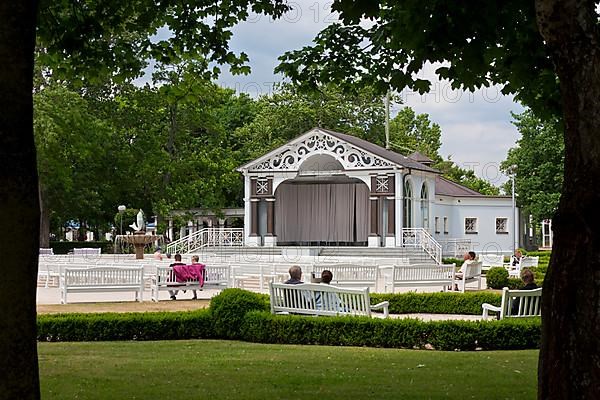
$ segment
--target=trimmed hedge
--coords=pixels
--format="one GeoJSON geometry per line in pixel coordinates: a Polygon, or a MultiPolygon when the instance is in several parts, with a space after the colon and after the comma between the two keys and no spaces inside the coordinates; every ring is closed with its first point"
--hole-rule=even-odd
{"type": "Polygon", "coordinates": [[[39,315],[37,321],[37,340],[42,341],[102,341],[125,340],[168,340],[202,338],[215,338],[212,319],[208,309],[189,312],[120,313],[74,314],[39,315]]]}
{"type": "Polygon", "coordinates": [[[449,292],[425,293],[420,293],[408,292],[410,293],[390,294],[371,294],[371,304],[376,304],[382,301],[389,301],[389,312],[393,314],[420,313],[445,314],[458,314],[481,315],[482,311],[481,304],[488,303],[498,306],[501,304],[501,294],[490,292],[463,293],[449,292]]]}
{"type": "MultiPolygon", "coordinates": [[[[509,319],[501,321],[447,321],[425,322],[414,319],[387,319],[360,317],[319,317],[271,315],[268,311],[268,297],[239,289],[226,289],[212,300],[210,309],[184,312],[126,313],[71,314],[43,315],[38,316],[38,341],[96,341],[129,340],[226,339],[232,338],[264,343],[309,344],[403,348],[432,348],[440,350],[513,349],[538,348],[540,337],[540,318],[515,320],[509,319]]],[[[500,303],[500,295],[493,293],[429,293],[425,294],[407,293],[391,295],[373,295],[372,301],[389,300],[391,312],[454,312],[480,314],[482,302],[500,303]]]]}
{"type": "Polygon", "coordinates": [[[102,254],[110,254],[114,253],[114,245],[112,242],[106,241],[80,242],[82,241],[50,241],[49,247],[53,249],[54,254],[67,254],[75,248],[101,248],[102,254]]]}
{"type": "Polygon", "coordinates": [[[441,350],[483,350],[539,348],[541,329],[540,318],[516,320],[507,319],[500,321],[445,321],[425,322],[414,319],[382,319],[362,317],[345,317],[311,318],[299,316],[276,316],[266,312],[258,312],[254,311],[247,314],[244,320],[242,335],[243,340],[252,342],[286,344],[304,344],[381,347],[417,349],[430,348],[441,350]]]}
{"type": "Polygon", "coordinates": [[[209,310],[214,323],[214,329],[217,336],[229,339],[238,339],[245,314],[250,311],[258,310],[261,311],[266,311],[270,309],[269,296],[235,288],[224,289],[219,295],[212,298],[209,310]]]}

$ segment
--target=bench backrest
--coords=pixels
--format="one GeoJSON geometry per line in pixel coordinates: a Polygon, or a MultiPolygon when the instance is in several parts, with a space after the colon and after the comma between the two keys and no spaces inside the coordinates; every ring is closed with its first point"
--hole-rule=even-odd
{"type": "Polygon", "coordinates": [[[39,255],[54,255],[53,249],[51,248],[39,248],[39,255]]]}
{"type": "Polygon", "coordinates": [[[466,263],[463,269],[463,273],[464,279],[472,279],[470,278],[480,277],[482,273],[482,262],[480,261],[476,261],[474,262],[466,263]]]}
{"type": "Polygon", "coordinates": [[[331,271],[333,275],[332,284],[336,284],[340,285],[347,284],[354,282],[371,282],[375,284],[378,278],[379,268],[377,265],[362,265],[347,263],[341,263],[337,264],[314,264],[311,271],[317,276],[321,276],[322,271],[327,270],[331,271]]]}
{"type": "MultiPolygon", "coordinates": [[[[204,273],[205,278],[204,281],[204,285],[228,285],[230,278],[230,267],[226,265],[219,266],[205,266],[204,273]]],[[[168,266],[158,266],[156,269],[157,282],[176,282],[177,280],[174,272],[172,268],[168,266]]],[[[196,282],[198,281],[188,279],[187,282],[196,282]]]]}
{"type": "Polygon", "coordinates": [[[100,255],[101,253],[101,248],[74,248],[73,250],[73,254],[76,255],[80,256],[95,255],[100,255]]]}
{"type": "Polygon", "coordinates": [[[537,267],[539,262],[539,256],[534,256],[536,257],[523,257],[520,262],[520,269],[528,267],[537,267]]]}
{"type": "Polygon", "coordinates": [[[325,284],[302,284],[294,285],[271,282],[269,283],[271,311],[273,314],[285,312],[299,314],[331,316],[340,315],[358,315],[371,316],[369,292],[369,288],[358,288],[354,289],[337,287],[325,284]]]}
{"type": "Polygon", "coordinates": [[[70,287],[103,286],[120,286],[141,285],[143,281],[143,267],[106,267],[76,268],[66,267],[62,276],[64,285],[70,287]]]}
{"type": "Polygon", "coordinates": [[[484,254],[480,256],[480,261],[482,262],[482,266],[487,267],[502,267],[504,264],[504,257],[503,255],[491,254],[484,254]]]}
{"type": "Polygon", "coordinates": [[[448,264],[440,265],[432,263],[430,264],[396,265],[393,270],[393,280],[397,282],[424,281],[434,281],[438,280],[445,281],[452,280],[455,272],[455,264],[448,264]]]}
{"type": "Polygon", "coordinates": [[[541,316],[541,302],[542,288],[530,290],[511,290],[505,287],[503,291],[502,301],[500,315],[500,319],[508,317],[524,317],[541,316]]]}

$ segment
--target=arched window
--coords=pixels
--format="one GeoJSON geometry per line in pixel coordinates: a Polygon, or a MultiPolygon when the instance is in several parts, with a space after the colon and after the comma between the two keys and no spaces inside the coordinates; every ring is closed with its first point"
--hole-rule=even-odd
{"type": "Polygon", "coordinates": [[[412,186],[410,181],[406,181],[404,185],[404,191],[403,214],[403,227],[408,228],[412,227],[412,186]]]}
{"type": "Polygon", "coordinates": [[[422,227],[428,230],[429,228],[429,210],[428,191],[426,183],[423,183],[421,190],[421,195],[420,197],[421,205],[422,227]]]}

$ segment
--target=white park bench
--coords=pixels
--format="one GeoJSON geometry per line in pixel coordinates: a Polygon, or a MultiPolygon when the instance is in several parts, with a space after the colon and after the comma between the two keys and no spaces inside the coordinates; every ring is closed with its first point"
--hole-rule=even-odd
{"type": "Polygon", "coordinates": [[[493,267],[504,267],[505,263],[504,262],[504,257],[503,255],[493,254],[483,254],[480,256],[480,260],[482,263],[482,270],[486,270],[493,267]]]}
{"type": "Polygon", "coordinates": [[[192,290],[215,289],[222,289],[229,286],[230,276],[230,270],[229,266],[206,266],[204,271],[205,277],[202,287],[198,280],[188,280],[185,282],[177,282],[175,274],[172,268],[167,266],[159,266],[151,277],[151,297],[154,302],[159,302],[159,291],[180,290],[192,290]]]}
{"type": "Polygon", "coordinates": [[[41,256],[50,255],[54,255],[53,249],[51,248],[39,248],[39,255],[41,256]]]}
{"type": "Polygon", "coordinates": [[[447,264],[441,265],[433,264],[394,265],[392,270],[391,285],[391,291],[394,292],[396,287],[432,286],[438,286],[442,287],[444,291],[449,287],[454,287],[455,264],[447,264]]]}
{"type": "Polygon", "coordinates": [[[118,292],[131,291],[135,292],[135,300],[139,301],[143,300],[143,267],[103,267],[77,268],[67,267],[62,270],[59,281],[60,281],[61,304],[67,304],[67,293],[76,292],[118,292]]]}
{"type": "MultiPolygon", "coordinates": [[[[313,264],[311,271],[318,279],[324,270],[328,270],[332,272],[333,278],[331,282],[332,285],[346,287],[350,286],[359,287],[372,287],[376,290],[379,277],[379,265],[364,265],[349,263],[338,263],[334,264],[313,264]]],[[[310,275],[304,278],[304,279],[308,280],[310,275]]]]}
{"type": "Polygon", "coordinates": [[[524,256],[526,257],[521,258],[520,262],[514,266],[511,266],[509,270],[509,277],[520,277],[520,274],[523,268],[533,267],[537,267],[539,263],[539,256],[530,257],[524,256]]]}
{"type": "Polygon", "coordinates": [[[478,282],[478,290],[482,289],[481,288],[482,278],[482,264],[481,260],[476,262],[471,262],[464,265],[462,279],[456,279],[459,290],[463,293],[465,292],[465,288],[467,283],[474,282],[478,282]]]}
{"type": "Polygon", "coordinates": [[[295,314],[329,316],[347,315],[360,316],[372,316],[372,310],[382,309],[384,318],[389,316],[389,302],[385,301],[374,305],[370,305],[369,288],[344,288],[323,284],[299,284],[295,285],[271,282],[269,284],[271,312],[275,314],[295,314]]]}
{"type": "Polygon", "coordinates": [[[101,248],[74,248],[73,251],[73,255],[76,256],[85,256],[83,257],[90,256],[97,256],[101,255],[101,248]]]}
{"type": "Polygon", "coordinates": [[[487,319],[490,311],[498,313],[498,319],[501,319],[511,317],[526,317],[541,316],[541,302],[542,288],[530,290],[511,290],[505,287],[502,294],[501,306],[499,307],[486,303],[482,304],[483,313],[482,315],[484,319],[487,319]]]}

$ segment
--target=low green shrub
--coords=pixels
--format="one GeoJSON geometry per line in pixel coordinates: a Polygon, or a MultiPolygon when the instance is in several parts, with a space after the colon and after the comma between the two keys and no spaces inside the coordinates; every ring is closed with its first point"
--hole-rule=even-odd
{"type": "Polygon", "coordinates": [[[389,308],[390,313],[394,314],[417,313],[448,314],[459,314],[480,315],[482,311],[481,304],[488,303],[499,306],[501,302],[501,295],[491,292],[462,293],[450,292],[426,293],[420,293],[408,292],[410,293],[386,294],[380,294],[374,293],[370,295],[372,304],[376,304],[382,301],[387,301],[390,303],[389,308]]]}
{"type": "Polygon", "coordinates": [[[276,316],[266,312],[251,312],[245,315],[241,338],[247,341],[264,343],[336,345],[402,348],[433,348],[439,350],[471,350],[520,349],[539,348],[541,323],[539,318],[523,319],[507,319],[500,321],[448,321],[426,322],[415,319],[382,319],[362,317],[340,317],[314,318],[299,316],[276,316]]]}
{"type": "Polygon", "coordinates": [[[218,337],[223,338],[235,339],[239,338],[240,328],[244,317],[247,312],[256,310],[261,311],[266,311],[270,309],[269,300],[268,296],[236,288],[224,289],[219,295],[212,298],[209,310],[213,319],[215,332],[218,337]]]}
{"type": "Polygon", "coordinates": [[[130,313],[67,314],[47,315],[39,315],[37,321],[38,332],[37,337],[39,341],[103,341],[126,340],[167,340],[201,338],[215,338],[211,316],[207,309],[189,312],[130,313]]]}
{"type": "Polygon", "coordinates": [[[486,276],[486,280],[488,288],[498,289],[502,289],[504,287],[508,286],[509,282],[509,274],[507,270],[503,267],[492,267],[487,271],[486,276]]]}
{"type": "Polygon", "coordinates": [[[442,261],[443,264],[454,264],[458,267],[457,268],[461,266],[462,265],[464,261],[463,259],[455,258],[443,258],[442,261]]]}
{"type": "Polygon", "coordinates": [[[67,254],[75,248],[102,248],[101,252],[104,254],[110,254],[114,253],[114,245],[112,242],[106,241],[82,242],[78,241],[50,241],[49,247],[53,249],[54,254],[67,254]]]}

